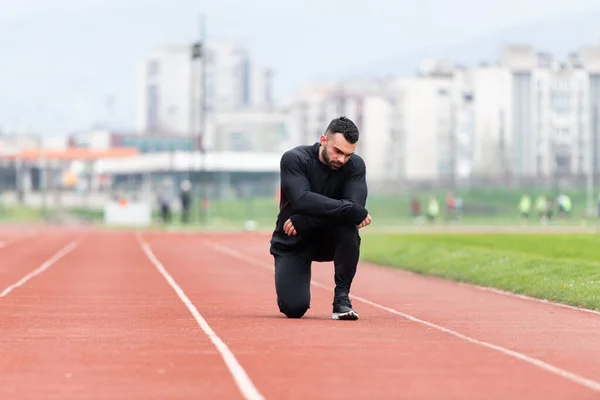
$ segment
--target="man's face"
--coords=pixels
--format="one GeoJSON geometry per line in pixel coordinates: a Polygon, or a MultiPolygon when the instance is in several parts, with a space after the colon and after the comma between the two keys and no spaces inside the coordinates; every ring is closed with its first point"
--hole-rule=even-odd
{"type": "Polygon", "coordinates": [[[347,141],[341,133],[328,133],[320,138],[322,158],[328,167],[334,170],[341,168],[349,159],[354,152],[357,144],[352,144],[347,141]]]}

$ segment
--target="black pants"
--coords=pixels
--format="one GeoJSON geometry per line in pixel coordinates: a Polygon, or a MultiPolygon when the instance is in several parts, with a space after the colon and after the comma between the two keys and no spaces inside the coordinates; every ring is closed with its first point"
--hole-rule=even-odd
{"type": "Polygon", "coordinates": [[[275,268],[275,285],[279,310],[289,318],[301,318],[310,307],[311,295],[310,291],[311,271],[312,262],[334,262],[335,295],[348,295],[355,275],[359,258],[361,239],[356,226],[340,224],[333,227],[321,230],[318,235],[312,235],[307,245],[298,250],[290,250],[273,252],[275,268]]]}
{"type": "Polygon", "coordinates": [[[184,223],[188,223],[190,219],[190,209],[188,205],[184,205],[182,208],[181,213],[181,222],[184,223]]]}
{"type": "Polygon", "coordinates": [[[161,217],[163,221],[165,224],[170,222],[171,218],[171,214],[170,207],[166,205],[161,205],[160,207],[161,213],[161,217]]]}

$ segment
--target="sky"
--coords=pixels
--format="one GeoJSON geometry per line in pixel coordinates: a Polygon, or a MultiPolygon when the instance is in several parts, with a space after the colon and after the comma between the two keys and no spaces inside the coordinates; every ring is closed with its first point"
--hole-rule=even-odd
{"type": "Polygon", "coordinates": [[[207,38],[234,40],[248,49],[254,61],[275,70],[275,95],[278,100],[288,99],[303,85],[319,79],[334,79],[342,73],[423,48],[458,45],[496,31],[510,29],[543,20],[564,18],[598,10],[598,0],[559,0],[551,2],[539,0],[422,0],[418,2],[410,0],[309,0],[297,1],[255,0],[251,2],[238,0],[175,0],[171,2],[152,0],[20,0],[0,0],[0,129],[10,130],[16,127],[51,134],[88,128],[96,123],[108,123],[122,129],[132,129],[135,121],[134,89],[136,64],[154,49],[165,44],[195,40],[200,36],[199,15],[205,14],[207,38]],[[114,98],[112,110],[106,106],[107,97],[114,98]]]}

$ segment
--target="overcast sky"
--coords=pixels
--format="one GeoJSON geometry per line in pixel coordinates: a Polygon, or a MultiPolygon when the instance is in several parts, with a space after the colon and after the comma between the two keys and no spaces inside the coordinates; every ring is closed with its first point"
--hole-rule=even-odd
{"type": "Polygon", "coordinates": [[[390,0],[308,0],[298,1],[256,0],[252,1],[230,0],[195,1],[123,0],[0,0],[0,127],[16,126],[38,130],[45,126],[50,134],[62,129],[84,129],[96,121],[106,121],[105,97],[111,95],[115,97],[115,108],[110,120],[120,127],[131,128],[134,122],[134,69],[137,62],[154,48],[166,43],[191,40],[199,36],[198,15],[205,12],[209,37],[235,40],[249,49],[254,61],[275,69],[275,87],[278,100],[291,96],[298,87],[314,79],[393,57],[422,47],[459,44],[498,30],[542,20],[572,16],[600,8],[597,0],[559,0],[550,2],[543,0],[390,0]]]}

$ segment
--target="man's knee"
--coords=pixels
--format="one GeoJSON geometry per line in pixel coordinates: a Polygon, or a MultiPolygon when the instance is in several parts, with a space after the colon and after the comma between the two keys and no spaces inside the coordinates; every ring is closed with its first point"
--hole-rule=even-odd
{"type": "Polygon", "coordinates": [[[309,308],[310,302],[310,282],[311,276],[310,272],[311,262],[302,254],[286,254],[282,255],[275,255],[275,282],[277,297],[277,303],[280,311],[290,318],[299,318],[303,316],[309,308]]]}
{"type": "Polygon", "coordinates": [[[309,301],[303,300],[284,300],[278,299],[279,310],[285,315],[289,318],[300,318],[304,316],[304,315],[310,307],[309,301]]]}

